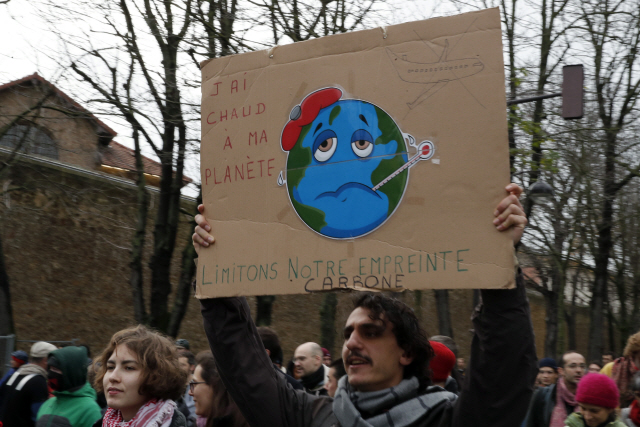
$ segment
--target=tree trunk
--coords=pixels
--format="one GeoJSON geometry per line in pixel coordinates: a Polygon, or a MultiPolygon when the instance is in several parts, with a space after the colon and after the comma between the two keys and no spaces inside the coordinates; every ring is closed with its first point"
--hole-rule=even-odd
{"type": "Polygon", "coordinates": [[[439,332],[440,335],[444,335],[453,338],[453,330],[450,317],[449,303],[449,299],[448,290],[434,290],[435,299],[438,318],[439,332]]]}
{"type": "MultiPolygon", "coordinates": [[[[545,322],[546,326],[546,330],[544,350],[545,357],[556,358],[557,354],[558,330],[558,293],[552,290],[544,294],[546,314],[545,322]]],[[[553,276],[555,281],[555,275],[553,275],[553,276]]],[[[554,287],[553,283],[551,287],[554,287]]]]}
{"type": "Polygon", "coordinates": [[[144,325],[147,321],[147,316],[144,297],[143,286],[143,265],[142,261],[146,236],[146,230],[148,214],[149,194],[146,188],[146,183],[144,175],[144,169],[139,142],[139,135],[138,130],[134,128],[133,137],[135,145],[135,159],[137,171],[137,213],[136,224],[132,242],[130,269],[130,284],[133,296],[134,316],[136,323],[144,325]]]}
{"type": "Polygon", "coordinates": [[[422,299],[423,295],[422,291],[418,290],[416,290],[415,292],[414,290],[415,302],[415,313],[419,320],[422,321],[422,299]]]}
{"type": "Polygon", "coordinates": [[[613,245],[612,232],[613,210],[613,203],[617,192],[615,184],[615,167],[616,155],[615,150],[616,140],[610,131],[608,133],[605,155],[604,198],[601,221],[598,225],[597,251],[595,259],[595,275],[590,308],[590,327],[589,336],[588,359],[593,360],[601,358],[604,348],[604,295],[606,291],[609,277],[608,267],[610,255],[613,245]]]}
{"type": "MultiPolygon", "coordinates": [[[[178,336],[181,323],[186,313],[191,295],[192,291],[192,284],[196,271],[196,266],[194,260],[196,256],[196,252],[191,242],[191,235],[189,235],[187,244],[182,252],[182,264],[181,273],[171,314],[169,324],[166,333],[174,338],[178,336]]],[[[192,229],[196,226],[194,221],[192,229]]]]}
{"type": "Polygon", "coordinates": [[[594,283],[590,308],[590,320],[591,318],[589,333],[588,360],[600,359],[604,350],[603,345],[603,336],[604,320],[603,311],[604,307],[602,294],[603,294],[602,290],[605,286],[606,278],[603,274],[597,272],[598,268],[596,270],[596,278],[594,283]]]}
{"type": "MultiPolygon", "coordinates": [[[[191,240],[191,233],[188,233],[186,245],[182,252],[181,275],[179,281],[173,308],[167,332],[170,336],[174,337],[178,336],[181,323],[186,313],[191,295],[193,281],[196,271],[196,265],[194,261],[196,253],[191,240]]],[[[190,223],[189,230],[195,229],[195,216],[198,212],[194,212],[193,220],[190,223]]],[[[202,193],[200,189],[197,199],[196,205],[202,204],[202,193]]]]}
{"type": "MultiPolygon", "coordinates": [[[[150,325],[164,332],[168,331],[171,315],[168,310],[168,299],[171,292],[170,269],[176,240],[180,208],[180,192],[182,184],[186,138],[186,130],[181,108],[181,97],[178,89],[177,78],[177,55],[180,39],[175,35],[169,35],[166,42],[159,45],[162,49],[164,73],[163,87],[166,92],[166,99],[163,110],[163,141],[161,161],[162,171],[154,233],[154,251],[150,264],[152,272],[152,284],[150,315],[150,325]]],[[[146,10],[148,16],[154,13],[150,10],[146,10]]],[[[167,21],[173,18],[167,16],[167,21]]]]}
{"type": "Polygon", "coordinates": [[[565,313],[565,318],[567,326],[568,344],[568,349],[577,349],[576,328],[576,317],[575,305],[572,304],[570,311],[565,313]]]}
{"type": "Polygon", "coordinates": [[[568,349],[577,349],[576,323],[577,309],[576,311],[577,288],[578,283],[579,279],[580,271],[579,268],[574,274],[572,280],[572,294],[571,305],[569,309],[565,311],[565,317],[567,326],[568,344],[568,349]]]}
{"type": "Polygon", "coordinates": [[[324,295],[320,310],[321,332],[321,338],[320,342],[321,346],[329,350],[333,355],[333,349],[336,335],[335,324],[337,305],[337,294],[334,292],[329,292],[324,295]]]}
{"type": "MultiPolygon", "coordinates": [[[[609,346],[609,350],[614,351],[615,353],[616,345],[615,320],[614,315],[609,304],[607,302],[607,325],[609,346]]],[[[626,325],[624,334],[621,328],[621,338],[623,337],[625,344],[629,334],[626,330],[626,325]]],[[[625,318],[625,323],[629,323],[628,322],[625,318]]]]}
{"type": "Polygon", "coordinates": [[[640,300],[640,276],[635,272],[634,277],[632,295],[633,300],[632,307],[632,311],[631,320],[632,330],[636,331],[640,329],[640,308],[639,304],[640,300]]]}
{"type": "Polygon", "coordinates": [[[257,326],[268,326],[271,324],[272,310],[272,305],[276,298],[275,296],[257,296],[256,323],[257,326]]]}
{"type": "Polygon", "coordinates": [[[10,287],[9,278],[6,269],[2,245],[2,241],[0,238],[0,336],[7,336],[15,333],[15,329],[13,319],[10,291],[10,287]]]}
{"type": "MultiPolygon", "coordinates": [[[[511,4],[511,15],[509,16],[506,8],[500,8],[503,15],[503,21],[507,38],[507,44],[509,63],[508,62],[509,82],[509,95],[510,99],[517,99],[517,78],[515,60],[515,43],[516,5],[517,1],[513,0],[511,4]]],[[[518,119],[518,110],[516,105],[511,105],[508,111],[508,135],[510,155],[510,169],[513,171],[515,164],[515,151],[517,147],[515,139],[515,132],[518,119]]]]}
{"type": "Polygon", "coordinates": [[[168,309],[168,299],[171,292],[171,284],[170,279],[171,263],[176,235],[176,224],[172,224],[173,211],[179,208],[179,199],[177,199],[178,206],[175,205],[175,198],[173,192],[171,163],[167,164],[164,160],[162,166],[162,174],[154,232],[154,251],[148,267],[152,270],[149,325],[161,331],[166,332],[169,324],[170,316],[168,309]]]}

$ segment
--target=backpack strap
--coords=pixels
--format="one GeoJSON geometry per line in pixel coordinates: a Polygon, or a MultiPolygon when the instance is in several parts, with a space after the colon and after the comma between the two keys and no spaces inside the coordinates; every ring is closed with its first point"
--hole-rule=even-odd
{"type": "Polygon", "coordinates": [[[21,390],[28,381],[35,376],[37,375],[35,374],[30,374],[23,378],[19,383],[16,388],[17,391],[21,390]]]}
{"type": "Polygon", "coordinates": [[[7,382],[7,386],[11,386],[15,380],[20,374],[16,371],[10,378],[7,382]]]}

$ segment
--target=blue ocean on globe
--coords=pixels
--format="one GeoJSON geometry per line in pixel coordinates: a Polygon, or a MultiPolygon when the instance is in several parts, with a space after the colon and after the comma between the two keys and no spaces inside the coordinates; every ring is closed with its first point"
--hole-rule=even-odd
{"type": "Polygon", "coordinates": [[[365,101],[352,99],[338,101],[320,110],[314,121],[303,128],[296,144],[289,152],[287,160],[287,187],[292,204],[298,215],[310,228],[327,237],[340,239],[359,237],[374,230],[387,220],[396,209],[405,190],[408,179],[408,170],[403,171],[375,192],[374,187],[407,162],[407,148],[400,130],[391,117],[379,107],[365,101]]]}

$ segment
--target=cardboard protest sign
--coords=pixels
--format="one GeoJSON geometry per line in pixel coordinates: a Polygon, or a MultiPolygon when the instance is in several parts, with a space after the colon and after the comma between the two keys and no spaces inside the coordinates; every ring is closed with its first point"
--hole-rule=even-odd
{"type": "Polygon", "coordinates": [[[438,288],[485,288],[512,287],[514,280],[514,257],[510,233],[499,233],[492,224],[494,208],[505,195],[504,188],[509,180],[504,77],[499,10],[488,10],[321,38],[262,51],[211,60],[202,66],[202,129],[201,166],[203,201],[217,243],[201,251],[197,274],[197,297],[302,293],[349,288],[387,290],[438,288]]]}

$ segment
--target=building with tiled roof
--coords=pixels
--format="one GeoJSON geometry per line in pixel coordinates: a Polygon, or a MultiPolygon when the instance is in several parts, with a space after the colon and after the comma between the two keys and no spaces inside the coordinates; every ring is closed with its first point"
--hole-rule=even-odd
{"type": "MultiPolygon", "coordinates": [[[[68,165],[132,180],[136,179],[136,166],[134,150],[114,141],[117,133],[103,122],[54,85],[36,73],[23,78],[0,85],[0,129],[7,126],[11,127],[0,136],[0,150],[7,152],[16,150],[22,154],[44,158],[68,165]]],[[[161,171],[161,163],[142,156],[147,185],[159,186],[161,171]]],[[[190,183],[191,179],[184,176],[183,185],[190,183]]]]}
{"type": "MultiPolygon", "coordinates": [[[[142,248],[140,277],[144,282],[145,299],[149,302],[151,271],[149,265],[154,251],[155,231],[164,196],[157,187],[161,171],[159,162],[145,157],[142,161],[146,175],[147,191],[141,191],[137,184],[134,151],[114,141],[116,132],[48,81],[35,74],[0,86],[0,316],[3,329],[0,339],[0,377],[7,363],[3,346],[9,341],[3,339],[15,335],[18,349],[29,348],[31,341],[54,341],[83,343],[98,351],[103,348],[113,333],[136,323],[132,293],[132,260],[137,244],[142,248]],[[144,237],[139,235],[143,225],[144,237]]],[[[183,260],[181,254],[191,246],[189,239],[193,232],[192,213],[196,213],[196,199],[181,194],[178,206],[174,257],[167,261],[167,281],[174,287],[180,282],[183,260]]],[[[181,331],[197,347],[201,322],[198,318],[199,303],[193,298],[188,300],[190,317],[181,323],[181,331]]]]}

